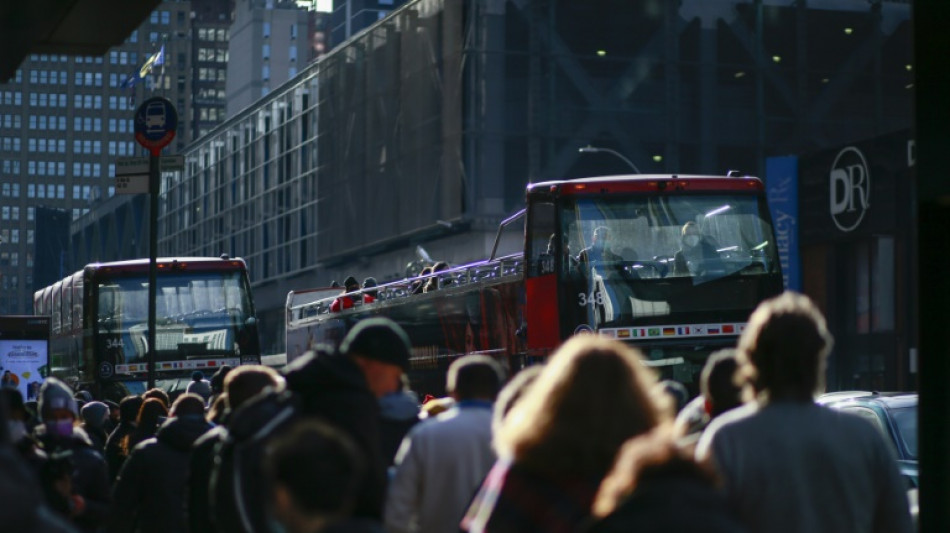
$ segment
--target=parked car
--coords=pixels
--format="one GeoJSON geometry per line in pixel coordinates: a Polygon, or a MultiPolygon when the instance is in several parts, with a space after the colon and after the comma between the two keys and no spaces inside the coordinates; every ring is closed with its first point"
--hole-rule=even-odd
{"type": "Polygon", "coordinates": [[[880,430],[892,444],[897,457],[900,470],[908,484],[908,488],[918,488],[918,438],[917,417],[918,393],[884,393],[865,391],[846,391],[825,394],[818,397],[816,403],[857,415],[867,420],[880,430]]]}

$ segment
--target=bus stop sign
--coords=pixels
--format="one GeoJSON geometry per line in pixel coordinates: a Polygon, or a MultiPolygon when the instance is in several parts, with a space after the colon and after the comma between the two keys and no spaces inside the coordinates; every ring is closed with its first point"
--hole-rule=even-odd
{"type": "Polygon", "coordinates": [[[134,120],[134,132],[136,141],[142,146],[149,150],[153,156],[159,156],[162,148],[170,143],[176,134],[178,117],[177,112],[172,104],[168,99],[161,97],[153,97],[144,101],[137,109],[134,120]]]}

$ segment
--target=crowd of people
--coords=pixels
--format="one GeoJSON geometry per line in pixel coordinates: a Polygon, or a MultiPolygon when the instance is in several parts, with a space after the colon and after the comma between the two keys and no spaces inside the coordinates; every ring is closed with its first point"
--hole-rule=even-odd
{"type": "Polygon", "coordinates": [[[33,411],[15,388],[4,389],[0,443],[0,531],[153,532],[545,532],[698,531],[709,532],[909,532],[912,528],[905,491],[892,451],[874,427],[859,418],[814,404],[832,341],[822,316],[807,297],[787,292],[758,306],[735,348],[714,353],[701,377],[701,395],[688,402],[658,378],[634,347],[603,337],[582,333],[565,342],[544,364],[527,367],[511,376],[494,358],[469,354],[452,362],[446,376],[447,397],[421,403],[406,383],[411,345],[403,329],[386,318],[371,318],[355,324],[338,347],[320,346],[278,372],[265,366],[243,365],[206,381],[197,373],[187,391],[173,400],[157,388],[110,405],[73,391],[55,377],[45,380],[33,411]]]}

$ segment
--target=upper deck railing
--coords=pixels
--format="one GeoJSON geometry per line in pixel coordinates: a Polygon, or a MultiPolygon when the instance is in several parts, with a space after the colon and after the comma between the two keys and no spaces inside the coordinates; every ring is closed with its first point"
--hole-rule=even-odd
{"type": "Polygon", "coordinates": [[[463,287],[491,280],[503,280],[520,277],[524,272],[523,254],[519,253],[502,257],[489,261],[482,261],[455,267],[422,276],[418,276],[346,293],[339,288],[324,288],[289,292],[286,307],[288,326],[304,321],[316,320],[323,315],[330,315],[330,307],[333,301],[342,296],[351,296],[356,305],[375,305],[378,303],[402,300],[414,296],[432,295],[421,291],[435,278],[439,290],[463,287]],[[375,301],[370,304],[363,304],[362,296],[367,293],[374,294],[375,301]]]}

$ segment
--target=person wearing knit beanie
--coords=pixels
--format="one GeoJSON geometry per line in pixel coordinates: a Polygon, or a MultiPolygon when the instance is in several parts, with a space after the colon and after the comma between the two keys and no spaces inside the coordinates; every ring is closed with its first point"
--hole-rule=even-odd
{"type": "Polygon", "coordinates": [[[93,401],[84,405],[80,412],[83,422],[81,426],[85,431],[92,442],[94,448],[101,453],[103,453],[108,436],[104,429],[104,425],[109,415],[109,408],[104,402],[93,401]]]}
{"type": "Polygon", "coordinates": [[[55,377],[51,377],[46,379],[40,390],[38,404],[38,408],[41,418],[45,420],[51,417],[54,412],[71,413],[73,419],[78,418],[79,414],[76,401],[70,388],[64,383],[55,377]]]}

